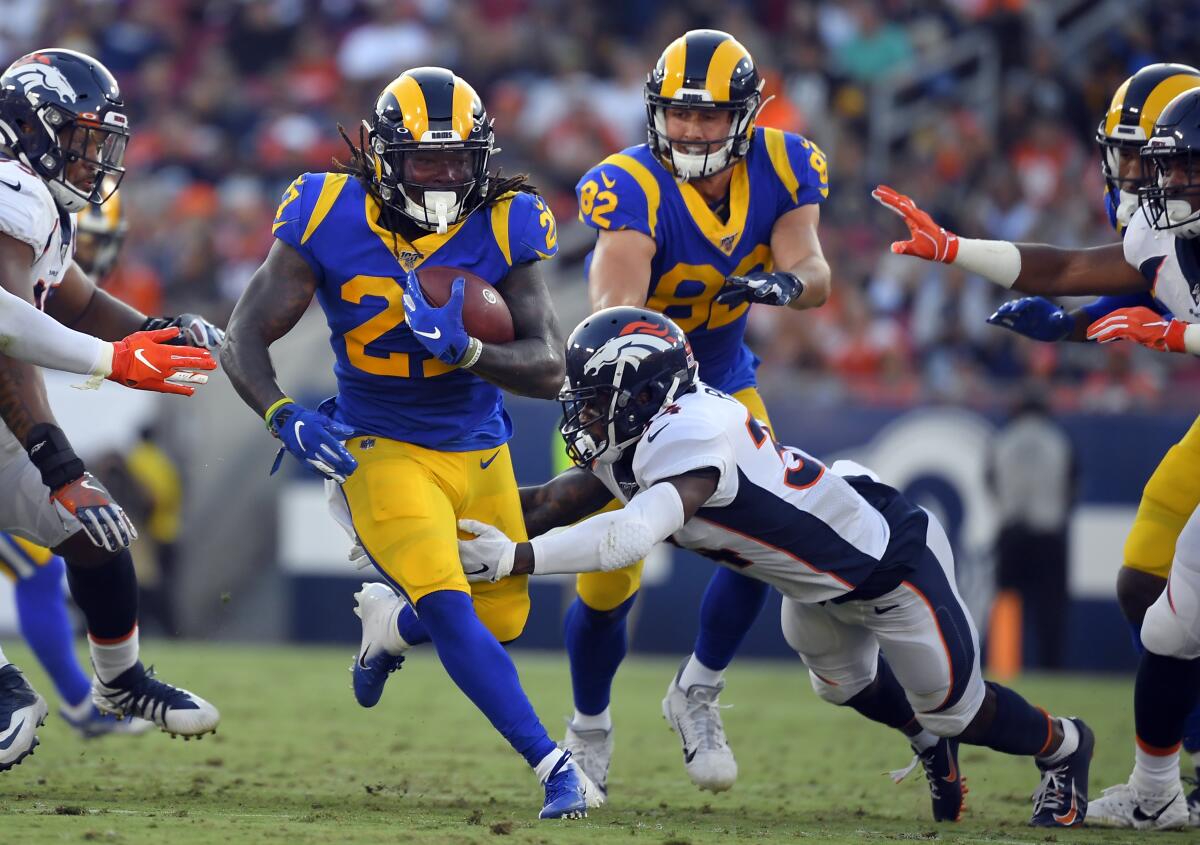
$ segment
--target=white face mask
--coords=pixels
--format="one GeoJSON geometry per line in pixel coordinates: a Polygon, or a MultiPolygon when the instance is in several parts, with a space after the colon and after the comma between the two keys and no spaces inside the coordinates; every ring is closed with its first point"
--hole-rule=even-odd
{"type": "Polygon", "coordinates": [[[1200,212],[1194,210],[1191,203],[1186,200],[1174,199],[1165,201],[1165,217],[1167,222],[1171,227],[1170,232],[1178,237],[1191,239],[1200,235],[1200,212]]]}
{"type": "Polygon", "coordinates": [[[1137,193],[1121,190],[1119,192],[1119,202],[1116,209],[1116,217],[1119,225],[1123,228],[1128,226],[1133,215],[1137,210],[1139,206],[1139,201],[1137,193]]]}
{"type": "Polygon", "coordinates": [[[708,153],[687,153],[676,150],[667,139],[665,110],[661,108],[654,108],[655,127],[662,139],[662,143],[670,147],[669,152],[663,149],[662,154],[667,157],[678,179],[685,181],[707,177],[723,170],[728,164],[734,143],[732,139],[728,141],[719,149],[708,153]]]}

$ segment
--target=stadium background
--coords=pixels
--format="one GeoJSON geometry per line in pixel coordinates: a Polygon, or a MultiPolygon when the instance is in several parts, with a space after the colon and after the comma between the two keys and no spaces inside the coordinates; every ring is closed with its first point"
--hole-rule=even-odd
{"type": "MultiPolygon", "coordinates": [[[[13,58],[36,46],[67,46],[97,55],[119,77],[134,128],[122,190],[131,229],[112,289],[149,313],[201,312],[221,323],[269,246],[273,206],[291,178],[345,154],[335,124],[354,130],[384,83],[407,66],[447,64],[477,87],[495,123],[504,171],[530,173],[558,216],[562,255],[547,267],[565,328],[587,310],[580,264],[593,239],[577,220],[572,188],[578,176],[607,154],[645,139],[641,84],[662,47],[687,28],[707,25],[731,31],[752,51],[774,97],[759,121],[813,137],[829,155],[831,195],[822,212],[821,239],[834,274],[834,298],[817,312],[756,309],[750,324],[765,397],[784,439],[821,456],[857,456],[943,514],[956,541],[961,579],[978,622],[985,620],[991,593],[992,502],[983,486],[983,453],[996,424],[1031,384],[1046,393],[1070,432],[1082,462],[1080,505],[1074,517],[1068,664],[1077,668],[1124,668],[1134,657],[1112,595],[1120,549],[1141,489],[1158,458],[1192,421],[1200,365],[1136,348],[1050,345],[1027,342],[984,322],[1004,293],[978,278],[887,253],[901,225],[868,199],[877,180],[913,193],[948,228],[982,237],[1083,245],[1110,242],[1093,132],[1111,94],[1123,78],[1150,61],[1200,61],[1192,2],[961,0],[894,2],[610,2],[513,0],[361,2],[357,0],[53,2],[9,0],[0,27],[0,55],[13,58]]],[[[356,639],[349,593],[360,577],[345,561],[346,539],[323,512],[322,487],[295,467],[268,479],[275,444],[219,376],[195,401],[181,402],[110,388],[86,395],[50,378],[63,426],[90,462],[126,452],[149,424],[181,473],[184,501],[178,572],[169,585],[179,634],[208,640],[356,639]]],[[[637,619],[634,649],[687,653],[708,565],[678,553],[658,560],[637,619]]],[[[327,330],[315,309],[273,352],[282,381],[297,398],[318,398],[332,390],[327,330]]],[[[514,460],[521,481],[539,481],[550,472],[555,405],[513,400],[514,460]]],[[[558,648],[559,611],[570,585],[539,583],[524,646],[558,648]]],[[[768,609],[747,645],[748,654],[785,654],[776,618],[768,609]]],[[[11,608],[0,594],[0,632],[13,631],[11,608]]]]}

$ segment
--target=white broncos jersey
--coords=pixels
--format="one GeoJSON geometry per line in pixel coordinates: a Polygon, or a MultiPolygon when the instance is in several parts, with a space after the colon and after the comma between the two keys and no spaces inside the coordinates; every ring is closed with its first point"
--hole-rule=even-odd
{"type": "Polygon", "coordinates": [[[42,310],[50,291],[59,285],[72,258],[74,249],[73,220],[69,214],[61,213],[42,180],[18,161],[10,159],[0,159],[0,232],[30,246],[34,253],[29,282],[34,304],[42,310]]]}
{"type": "Polygon", "coordinates": [[[1129,264],[1140,271],[1151,285],[1151,295],[1177,319],[1190,323],[1200,323],[1200,242],[1155,230],[1140,208],[1133,216],[1123,236],[1124,255],[1129,264]]]}
{"type": "Polygon", "coordinates": [[[697,391],[685,395],[654,418],[630,460],[626,457],[612,465],[598,465],[594,472],[623,503],[656,482],[697,469],[715,468],[721,476],[715,494],[671,539],[674,544],[695,551],[743,574],[768,582],[789,598],[806,603],[874,598],[895,588],[909,574],[925,545],[928,515],[892,489],[849,462],[845,478],[797,448],[777,446],[767,431],[735,398],[702,384],[697,391]]]}

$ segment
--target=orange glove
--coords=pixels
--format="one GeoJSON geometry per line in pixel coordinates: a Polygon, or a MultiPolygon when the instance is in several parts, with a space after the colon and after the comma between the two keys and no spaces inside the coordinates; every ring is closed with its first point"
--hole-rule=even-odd
{"type": "Polygon", "coordinates": [[[925,212],[918,208],[912,199],[884,185],[879,185],[871,194],[876,200],[903,218],[912,236],[910,240],[893,242],[891,248],[892,253],[910,255],[932,261],[952,263],[958,252],[958,237],[940,226],[925,212]]]}
{"type": "Polygon", "coordinates": [[[1183,353],[1187,351],[1184,338],[1188,324],[1183,321],[1167,318],[1144,306],[1136,306],[1116,310],[1092,323],[1087,330],[1086,339],[1104,343],[1120,340],[1131,340],[1154,350],[1183,353]]]}
{"type": "Polygon", "coordinates": [[[165,342],[180,335],[180,328],[172,327],[158,330],[135,333],[113,344],[111,371],[106,377],[130,388],[182,395],[193,395],[195,388],[189,385],[206,383],[209,377],[199,371],[216,369],[216,363],[208,350],[182,346],[166,345],[165,342]]]}

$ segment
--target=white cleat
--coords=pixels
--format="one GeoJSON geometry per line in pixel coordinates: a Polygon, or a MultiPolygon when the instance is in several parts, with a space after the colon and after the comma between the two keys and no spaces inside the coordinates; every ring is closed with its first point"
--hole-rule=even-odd
{"type": "Polygon", "coordinates": [[[595,729],[584,730],[578,729],[569,721],[562,747],[571,752],[574,763],[581,769],[593,786],[600,799],[595,805],[589,801],[589,807],[595,807],[603,804],[607,796],[607,780],[613,749],[613,730],[595,729]]]}
{"type": "Polygon", "coordinates": [[[1086,815],[1086,824],[1144,830],[1167,830],[1187,827],[1189,823],[1189,812],[1187,802],[1182,790],[1178,785],[1173,790],[1157,793],[1140,792],[1130,782],[1105,789],[1102,795],[1088,804],[1086,815]]]}
{"type": "Polygon", "coordinates": [[[16,666],[9,664],[0,669],[0,773],[20,764],[40,743],[35,731],[44,721],[48,712],[47,702],[28,683],[16,666]]]}
{"type": "Polygon", "coordinates": [[[679,673],[670,682],[662,704],[664,717],[672,728],[680,737],[686,770],[693,783],[702,790],[718,792],[730,789],[736,781],[738,772],[737,764],[732,751],[728,744],[719,711],[718,698],[724,687],[723,682],[715,686],[693,685],[686,691],[678,686],[679,673]]]}
{"type": "Polygon", "coordinates": [[[396,614],[407,602],[386,584],[365,582],[359,592],[354,594],[356,604],[354,612],[362,621],[362,637],[359,651],[351,668],[353,675],[352,686],[356,700],[363,707],[370,708],[379,702],[389,675],[401,667],[407,647],[396,629],[396,614]],[[387,649],[387,644],[405,646],[398,652],[387,649]]]}
{"type": "Polygon", "coordinates": [[[100,711],[122,718],[135,717],[152,722],[173,737],[183,736],[185,740],[215,732],[220,720],[219,711],[211,704],[196,694],[155,679],[153,667],[147,669],[139,662],[106,684],[97,677],[93,679],[92,701],[100,711]]]}

